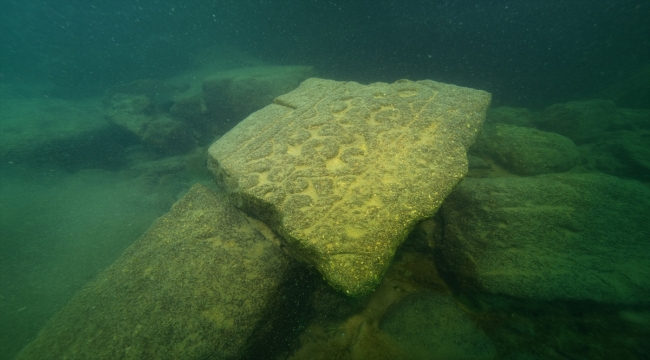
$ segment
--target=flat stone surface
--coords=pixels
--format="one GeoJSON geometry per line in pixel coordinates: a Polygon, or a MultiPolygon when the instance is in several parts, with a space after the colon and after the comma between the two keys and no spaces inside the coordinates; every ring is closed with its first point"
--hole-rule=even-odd
{"type": "Polygon", "coordinates": [[[302,83],[298,89],[275,99],[274,103],[252,114],[210,147],[208,165],[220,184],[230,192],[232,203],[265,222],[281,235],[293,256],[314,265],[332,286],[350,295],[361,295],[373,290],[383,275],[397,248],[420,220],[432,216],[452,189],[467,172],[466,150],[475,140],[490,102],[490,93],[427,80],[415,82],[402,80],[392,84],[376,83],[366,86],[353,82],[341,82],[312,78],[302,83]]]}
{"type": "Polygon", "coordinates": [[[262,341],[275,320],[285,315],[277,308],[287,293],[282,291],[292,269],[290,258],[281,251],[270,229],[245,215],[208,189],[196,184],[186,196],[177,202],[169,213],[163,216],[114,263],[89,283],[45,326],[36,339],[24,348],[16,359],[239,359],[252,345],[251,340],[262,341]]]}
{"type": "Polygon", "coordinates": [[[535,124],[538,129],[546,131],[554,132],[569,138],[578,145],[594,142],[605,136],[607,129],[612,127],[620,122],[620,116],[613,101],[603,100],[598,100],[575,101],[551,105],[544,109],[536,118],[535,124]]]}

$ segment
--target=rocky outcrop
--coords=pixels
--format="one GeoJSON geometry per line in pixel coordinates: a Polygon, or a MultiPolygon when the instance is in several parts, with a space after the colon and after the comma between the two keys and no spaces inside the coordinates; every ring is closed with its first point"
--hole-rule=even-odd
{"type": "Polygon", "coordinates": [[[296,284],[296,278],[291,275],[296,268],[280,249],[276,238],[266,226],[244,215],[207,188],[196,184],[190,192],[173,206],[170,212],[162,217],[113,264],[89,283],[45,326],[36,339],[23,349],[18,359],[223,359],[241,358],[267,336],[273,324],[283,318],[282,305],[292,298],[291,284],[296,284]]]}
{"type": "Polygon", "coordinates": [[[623,180],[602,174],[554,174],[523,178],[509,177],[482,179],[468,178],[460,184],[448,198],[441,209],[444,222],[444,235],[436,242],[439,264],[459,288],[468,293],[498,295],[521,299],[540,301],[562,300],[628,304],[648,304],[650,299],[650,253],[647,242],[650,237],[650,225],[647,220],[647,212],[650,207],[650,190],[637,182],[623,180]]]}
{"type": "Polygon", "coordinates": [[[487,154],[507,169],[519,175],[534,175],[567,171],[580,163],[580,155],[578,149],[570,139],[555,133],[547,132],[525,127],[498,124],[494,126],[486,127],[476,145],[475,150],[487,154]]]}
{"type": "Polygon", "coordinates": [[[104,101],[106,109],[105,116],[108,122],[133,135],[140,141],[156,151],[168,154],[180,154],[188,152],[198,144],[206,145],[214,140],[215,136],[224,133],[250,114],[272,103],[273,99],[294,89],[304,80],[315,74],[311,66],[258,66],[212,72],[208,77],[203,72],[169,82],[145,79],[113,87],[106,92],[104,101]]]}
{"type": "Polygon", "coordinates": [[[448,194],[467,172],[466,149],[472,145],[480,129],[490,102],[490,93],[426,80],[415,82],[404,80],[392,84],[378,83],[365,86],[352,82],[309,79],[292,92],[279,97],[270,105],[250,116],[212,145],[209,151],[209,167],[221,185],[230,192],[233,204],[268,224],[281,235],[293,256],[315,266],[332,286],[350,295],[361,295],[373,290],[384,274],[397,248],[418,222],[434,214],[448,194]]]}
{"type": "Polygon", "coordinates": [[[620,177],[646,181],[650,180],[650,164],[648,160],[650,152],[650,109],[631,109],[616,107],[613,101],[603,100],[571,101],[552,105],[540,112],[532,112],[526,109],[503,107],[490,109],[487,114],[485,129],[474,150],[474,154],[480,157],[489,157],[511,172],[521,175],[531,175],[566,171],[577,165],[582,166],[589,170],[601,172],[620,177]],[[575,143],[581,159],[577,160],[575,143]]]}

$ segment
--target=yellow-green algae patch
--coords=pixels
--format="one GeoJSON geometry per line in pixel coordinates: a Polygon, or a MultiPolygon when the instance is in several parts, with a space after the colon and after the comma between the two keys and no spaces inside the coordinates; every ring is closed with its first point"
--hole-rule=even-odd
{"type": "Polygon", "coordinates": [[[240,358],[248,347],[251,336],[275,316],[280,290],[292,267],[288,257],[281,251],[271,231],[262,224],[248,217],[208,189],[196,184],[188,194],[176,203],[168,214],[164,215],[113,264],[84,287],[44,328],[35,340],[20,353],[17,359],[223,359],[240,358]]]}
{"type": "Polygon", "coordinates": [[[350,295],[362,295],[374,289],[385,272],[396,249],[416,223],[433,215],[448,194],[467,172],[466,150],[473,143],[482,125],[491,97],[487,92],[424,80],[416,82],[401,80],[392,84],[378,83],[363,85],[353,82],[340,82],[313,78],[306,80],[298,89],[277,98],[274,103],[252,114],[210,147],[209,166],[220,184],[228,190],[235,205],[265,222],[281,235],[293,256],[314,265],[332,286],[350,295]]]}

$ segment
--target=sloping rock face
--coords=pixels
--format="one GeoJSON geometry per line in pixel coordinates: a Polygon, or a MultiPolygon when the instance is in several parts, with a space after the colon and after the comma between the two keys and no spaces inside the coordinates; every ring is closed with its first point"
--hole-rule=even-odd
{"type": "Polygon", "coordinates": [[[311,78],[302,83],[298,89],[277,98],[274,103],[251,115],[210,147],[208,165],[220,184],[230,192],[232,203],[265,222],[281,235],[292,255],[314,265],[333,287],[350,295],[361,295],[373,290],[382,277],[396,250],[416,223],[433,215],[449,193],[467,172],[466,150],[475,140],[490,102],[490,93],[426,80],[415,82],[404,80],[391,84],[377,83],[366,86],[351,82],[341,82],[311,78]]]}
{"type": "Polygon", "coordinates": [[[525,178],[508,177],[487,179],[469,178],[462,182],[447,199],[441,209],[445,224],[443,238],[436,242],[436,250],[439,255],[438,264],[466,293],[484,293],[528,300],[549,301],[557,300],[590,301],[613,304],[650,304],[650,250],[648,243],[650,232],[647,211],[650,207],[650,190],[639,183],[601,174],[554,174],[525,178]]]}
{"type": "Polygon", "coordinates": [[[587,169],[625,178],[629,178],[647,182],[650,178],[650,128],[650,109],[635,109],[617,108],[612,101],[602,100],[586,100],[551,105],[541,112],[532,112],[526,109],[504,107],[492,108],[488,111],[482,134],[473,150],[487,154],[509,170],[521,175],[532,175],[562,171],[566,171],[575,165],[584,165],[587,169]],[[577,164],[574,143],[578,145],[581,158],[577,164]],[[517,128],[509,125],[524,127],[533,127],[539,130],[517,128]],[[570,139],[574,144],[570,144],[565,138],[570,139]]]}
{"type": "Polygon", "coordinates": [[[19,359],[238,359],[254,345],[250,340],[262,341],[274,322],[284,315],[278,306],[291,295],[286,286],[295,282],[291,274],[295,263],[280,250],[278,241],[267,227],[229,205],[208,189],[196,184],[188,194],[176,203],[170,212],[162,217],[113,264],[85,287],[46,325],[37,338],[18,355],[19,359]]]}

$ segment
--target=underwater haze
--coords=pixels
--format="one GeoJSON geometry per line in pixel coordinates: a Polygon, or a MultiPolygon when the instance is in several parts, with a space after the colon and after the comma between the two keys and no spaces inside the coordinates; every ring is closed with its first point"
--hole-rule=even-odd
{"type": "MultiPolygon", "coordinates": [[[[0,0],[0,359],[88,358],[291,359],[650,359],[650,69],[650,0],[448,1],[337,0],[95,1],[0,0]],[[242,317],[231,321],[224,315],[209,315],[212,322],[223,325],[228,352],[200,330],[159,330],[146,351],[136,354],[137,335],[146,320],[122,319],[131,339],[107,351],[108,341],[89,354],[51,334],[73,328],[71,316],[94,323],[87,301],[109,310],[128,297],[127,275],[121,293],[100,286],[146,241],[184,233],[170,225],[201,199],[228,203],[208,148],[244,120],[312,77],[368,85],[428,80],[489,92],[492,98],[481,129],[467,155],[467,173],[434,214],[414,224],[375,291],[352,298],[332,288],[309,260],[297,255],[271,216],[259,218],[274,231],[252,230],[283,244],[277,263],[265,258],[264,279],[252,288],[209,278],[231,270],[224,265],[216,273],[195,271],[186,309],[207,318],[211,302],[225,302],[225,297],[203,298],[199,294],[250,294],[250,298],[228,298],[228,310],[242,317]],[[249,308],[256,300],[264,310],[254,322],[249,308]],[[102,289],[111,296],[86,297],[88,289],[102,289]],[[274,283],[273,295],[257,293],[274,283]],[[172,351],[158,343],[174,344],[172,351]]],[[[169,270],[156,278],[160,289],[190,285],[169,270]]],[[[143,290],[142,318],[167,308],[143,290]]],[[[247,245],[220,258],[258,256],[262,245],[247,245]]],[[[86,332],[68,332],[81,343],[91,344],[91,325],[86,332]]],[[[156,248],[161,257],[147,260],[167,263],[172,252],[156,248]]],[[[215,265],[199,259],[207,253],[197,250],[196,261],[213,270],[215,265]]]]}
{"type": "Polygon", "coordinates": [[[431,78],[456,84],[489,90],[494,94],[495,104],[524,105],[547,105],[554,102],[587,97],[647,63],[650,58],[646,1],[407,1],[224,1],[179,3],[171,1],[82,2],[2,1],[2,70],[5,81],[20,79],[50,81],[55,87],[54,96],[82,97],[100,94],[110,86],[140,78],[163,78],[187,69],[201,50],[213,46],[231,46],[272,63],[315,66],[330,78],[367,82],[431,78]]]}

